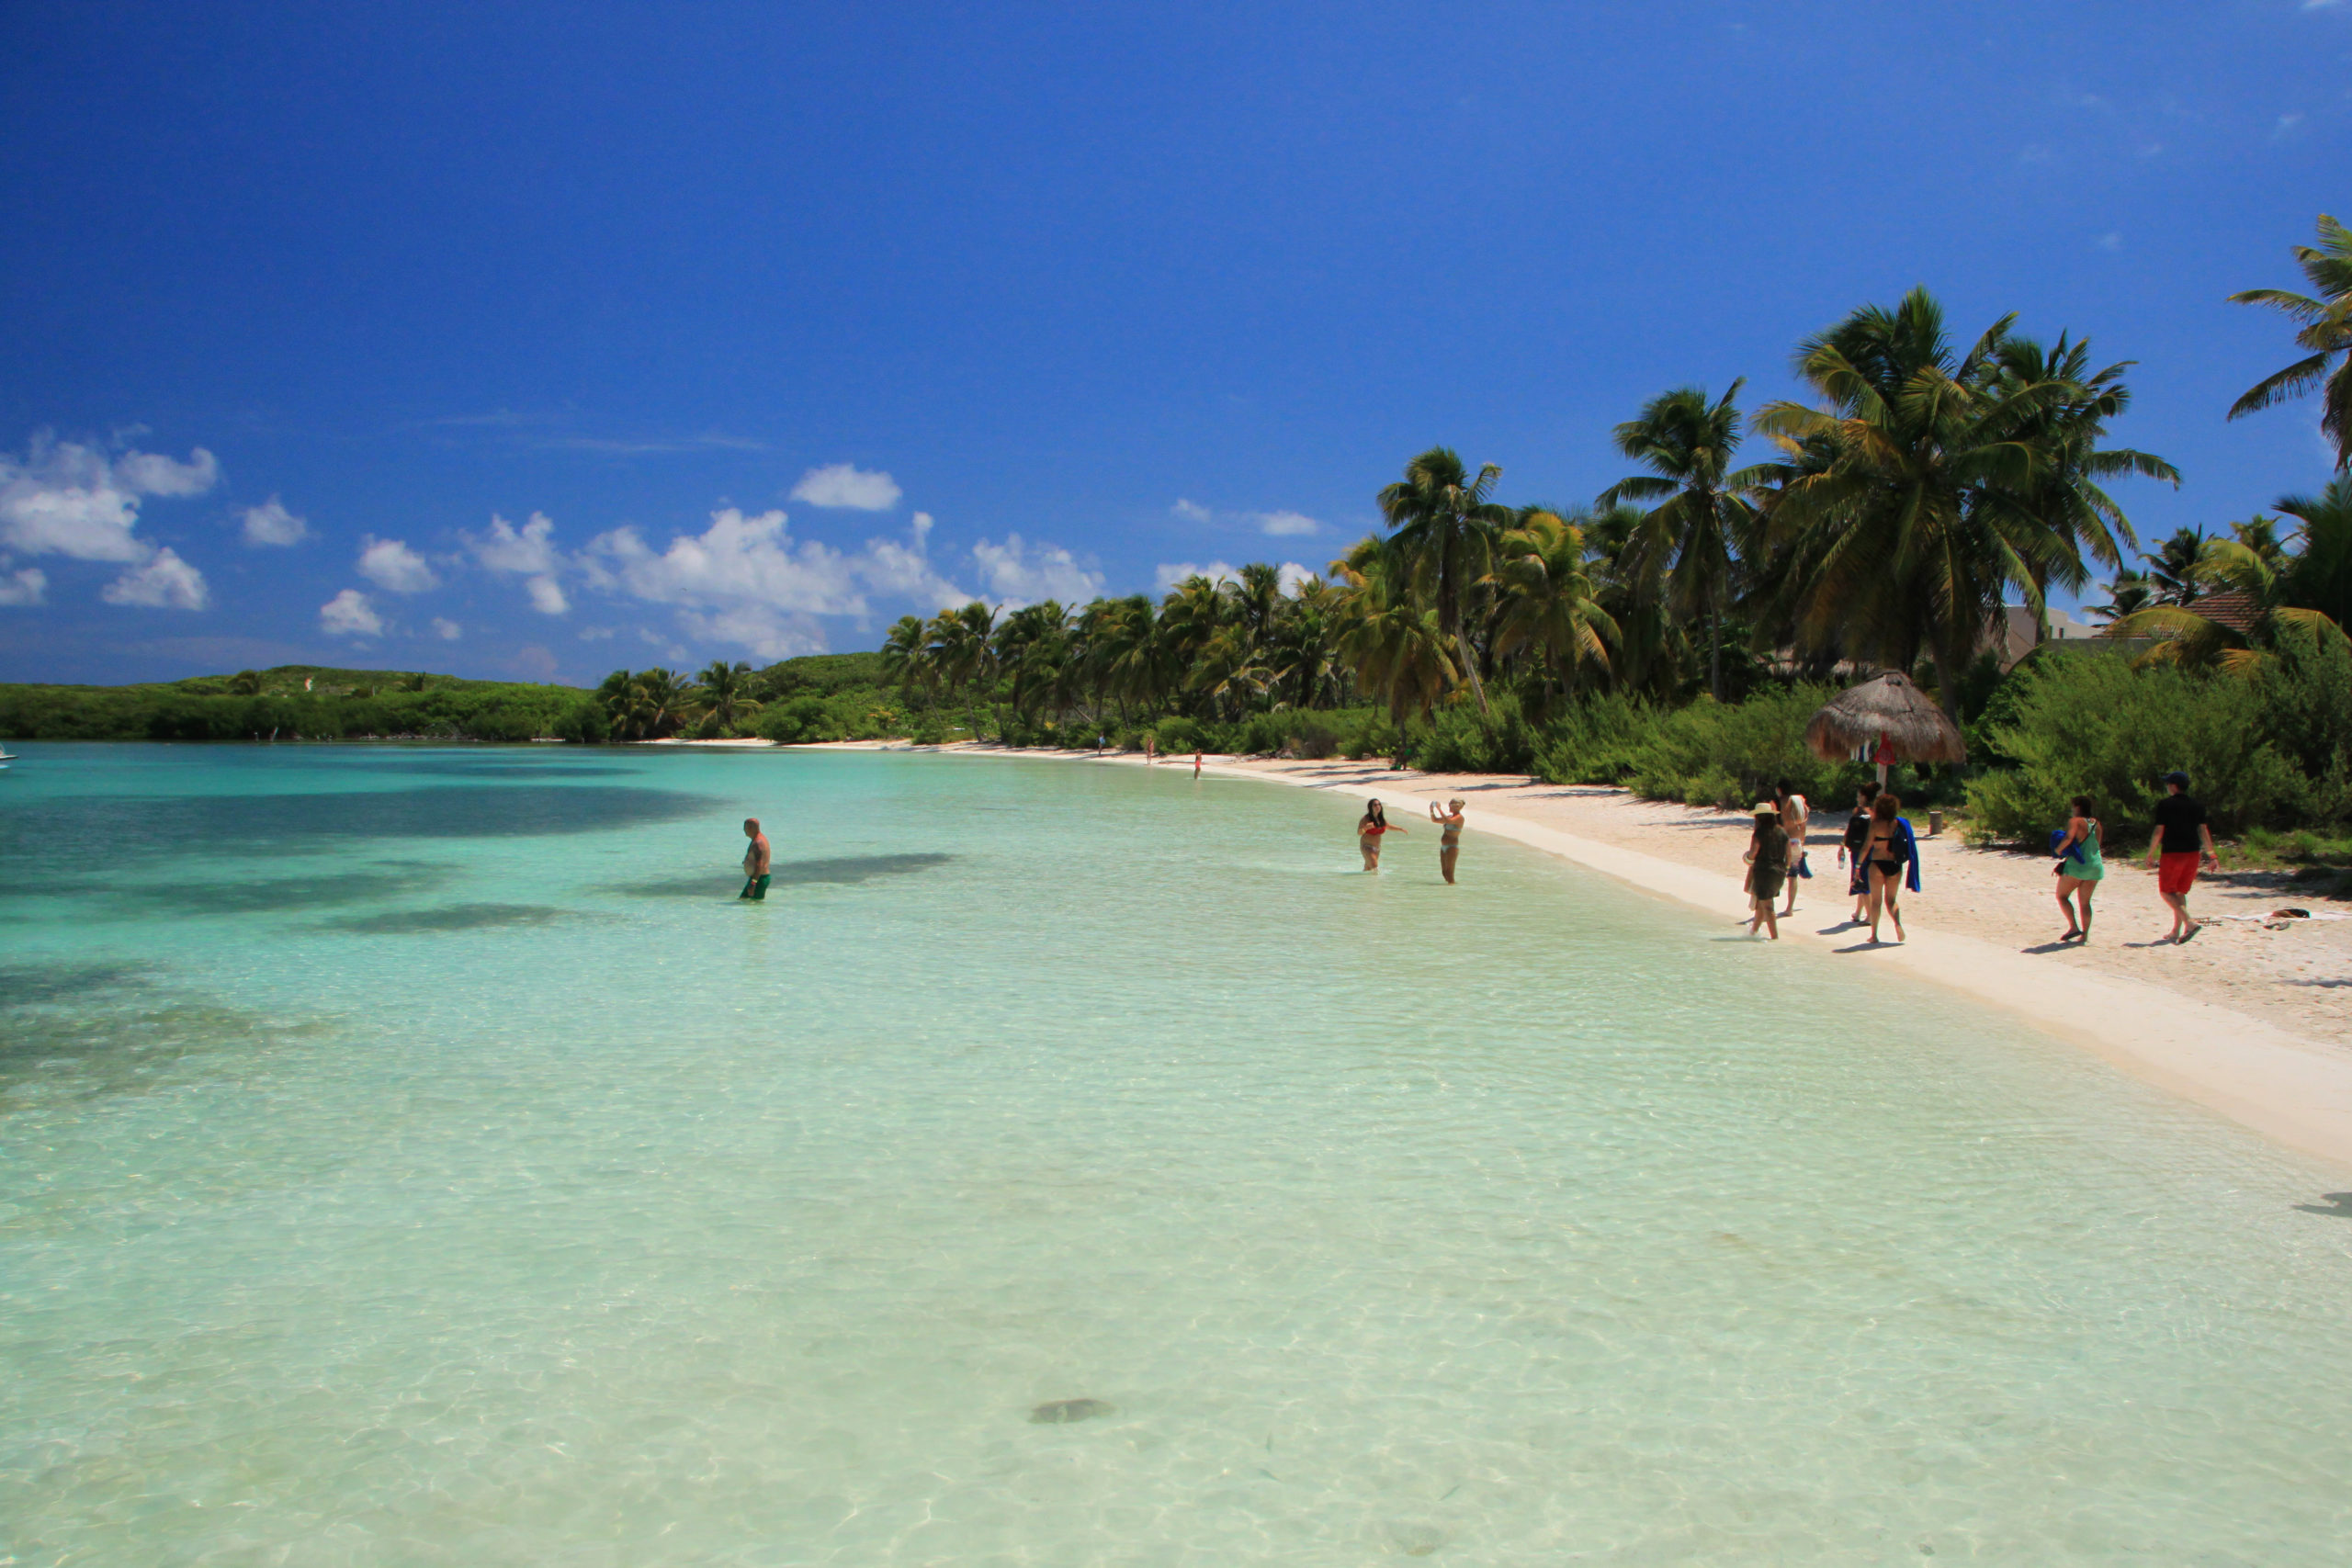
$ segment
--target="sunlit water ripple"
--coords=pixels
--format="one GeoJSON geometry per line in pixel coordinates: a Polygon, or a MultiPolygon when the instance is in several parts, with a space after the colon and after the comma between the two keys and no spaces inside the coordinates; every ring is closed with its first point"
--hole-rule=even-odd
{"type": "Polygon", "coordinates": [[[1396,1557],[1523,1563],[2336,1563],[2352,1537],[2351,1201],[2326,1198],[2330,1174],[1990,1012],[1860,972],[1865,960],[1725,941],[1733,927],[1473,833],[1459,889],[1437,884],[1431,836],[1407,836],[1378,879],[1352,874],[1351,802],[1253,784],[1074,764],[865,755],[44,746],[0,782],[0,1562],[178,1563],[1363,1563],[1396,1557]],[[780,865],[764,908],[732,899],[742,815],[766,818],[780,865]]]}

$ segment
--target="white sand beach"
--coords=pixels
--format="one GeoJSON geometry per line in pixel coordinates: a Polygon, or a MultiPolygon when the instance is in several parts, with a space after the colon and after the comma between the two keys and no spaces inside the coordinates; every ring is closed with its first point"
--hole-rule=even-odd
{"type": "MultiPolygon", "coordinates": [[[[2190,906],[2208,926],[2184,947],[2160,942],[2170,922],[2141,861],[2114,855],[2097,901],[2093,942],[2062,946],[2048,857],[1969,847],[1953,832],[1929,838],[1921,814],[1922,892],[1904,897],[1909,942],[1869,948],[1867,929],[1844,923],[1851,906],[1836,856],[1849,802],[1817,803],[1808,846],[1815,876],[1803,885],[1795,915],[1780,925],[1784,942],[1826,947],[1845,962],[1880,965],[1894,979],[1928,980],[2018,1014],[2132,1073],[2280,1141],[2352,1168],[2352,923],[2350,908],[2295,894],[2277,874],[2229,873],[2201,880],[2190,906]],[[2258,919],[2288,907],[2311,910],[2312,919],[2258,919]]],[[[1216,757],[1204,760],[1204,772],[1383,799],[1408,824],[1431,801],[1459,795],[1469,804],[1462,882],[1475,891],[1478,835],[1505,836],[1668,898],[1744,921],[1743,863],[1747,816],[1641,799],[1616,788],[1554,785],[1521,776],[1402,773],[1373,763],[1216,757]]],[[[1141,754],[1031,751],[967,744],[923,749],[975,756],[1023,756],[1142,767],[1141,754]]],[[[1435,850],[1409,838],[1389,852],[1397,867],[1435,850]]],[[[1170,758],[1159,766],[1189,777],[1191,760],[1170,758]]]]}

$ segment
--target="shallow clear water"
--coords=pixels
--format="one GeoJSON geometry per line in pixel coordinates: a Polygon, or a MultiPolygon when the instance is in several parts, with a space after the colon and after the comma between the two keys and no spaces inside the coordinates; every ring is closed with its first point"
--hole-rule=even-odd
{"type": "Polygon", "coordinates": [[[1074,763],[876,755],[45,746],[0,779],[0,1562],[418,1563],[2335,1563],[2352,1540],[2352,1208],[2328,1173],[1984,1010],[1864,974],[1860,960],[1729,941],[1733,927],[1472,832],[1460,889],[1437,884],[1430,835],[1396,842],[1382,877],[1353,874],[1352,802],[1270,785],[1074,763]],[[780,871],[765,908],[732,901],[742,814],[767,820],[780,871]],[[1044,1401],[1114,1406],[1078,1423],[1032,1422],[1044,1401]]]}

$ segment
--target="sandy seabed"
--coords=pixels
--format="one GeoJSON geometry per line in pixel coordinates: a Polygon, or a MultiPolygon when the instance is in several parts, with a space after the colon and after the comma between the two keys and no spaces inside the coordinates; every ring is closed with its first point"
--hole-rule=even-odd
{"type": "MultiPolygon", "coordinates": [[[[2109,856],[2089,943],[2064,943],[2049,857],[1968,846],[1954,833],[1929,837],[1919,816],[1922,891],[1903,896],[1908,942],[1869,945],[1868,929],[1847,922],[1853,905],[1837,856],[1850,802],[1817,803],[1807,844],[1815,877],[1801,884],[1795,915],[1780,921],[1784,942],[1825,947],[1842,960],[1884,966],[1893,980],[1928,980],[2020,1015],[2125,1069],[2277,1139],[2352,1169],[2352,908],[2299,893],[2278,873],[2224,871],[2199,880],[2189,907],[2206,926],[2188,945],[2165,941],[2171,920],[2140,857],[2109,856]],[[2312,919],[2272,919],[2287,907],[2310,910],[2312,919]]],[[[1504,836],[1604,873],[1652,894],[1746,920],[1742,860],[1751,819],[1747,815],[1640,799],[1616,788],[1554,785],[1522,776],[1414,773],[1362,762],[1215,757],[1204,759],[1204,773],[1383,798],[1395,820],[1413,826],[1430,802],[1463,797],[1468,819],[1461,881],[1474,889],[1478,835],[1504,836]]],[[[1028,750],[966,743],[933,748],[851,741],[831,749],[911,749],[972,756],[1016,756],[1144,767],[1142,754],[1028,750]]],[[[1435,834],[1391,842],[1384,870],[1435,869],[1435,834]]],[[[1190,777],[1190,758],[1162,760],[1155,771],[1190,777]]],[[[1352,842],[1334,849],[1351,861],[1352,842]]]]}

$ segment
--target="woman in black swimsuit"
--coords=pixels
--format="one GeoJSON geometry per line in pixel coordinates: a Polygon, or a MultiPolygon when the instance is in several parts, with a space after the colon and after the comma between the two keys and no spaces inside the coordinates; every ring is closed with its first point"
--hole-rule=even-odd
{"type": "Polygon", "coordinates": [[[1871,944],[1879,943],[1878,930],[1882,908],[1894,922],[1898,942],[1906,941],[1899,913],[1899,894],[1905,858],[1899,842],[1899,798],[1891,793],[1881,793],[1872,804],[1871,824],[1864,850],[1870,882],[1869,916],[1871,944]]]}

